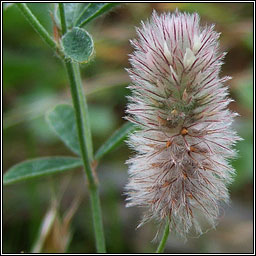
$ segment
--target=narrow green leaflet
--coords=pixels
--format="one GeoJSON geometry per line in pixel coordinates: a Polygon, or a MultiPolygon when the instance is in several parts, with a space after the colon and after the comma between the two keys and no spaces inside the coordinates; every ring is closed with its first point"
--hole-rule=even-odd
{"type": "Polygon", "coordinates": [[[106,154],[120,145],[127,136],[127,135],[135,130],[135,126],[132,124],[133,123],[127,122],[121,128],[114,132],[112,136],[99,148],[95,155],[95,159],[98,160],[104,156],[106,154]]]}
{"type": "Polygon", "coordinates": [[[38,158],[25,161],[13,166],[4,174],[3,179],[3,184],[5,185],[32,178],[56,173],[72,169],[73,168],[79,167],[83,165],[81,158],[67,157],[62,157],[58,156],[56,157],[50,157],[38,158]]]}
{"type": "Polygon", "coordinates": [[[81,27],[88,23],[90,21],[101,15],[109,10],[115,6],[119,4],[120,3],[90,3],[90,4],[86,6],[78,18],[75,25],[81,27]]]}
{"type": "MultiPolygon", "coordinates": [[[[75,23],[78,17],[80,16],[83,11],[90,3],[63,3],[64,7],[66,20],[67,28],[70,29],[75,26],[75,23]]],[[[56,23],[60,26],[59,7],[58,3],[56,3],[55,6],[55,19],[56,23]]]]}
{"type": "MultiPolygon", "coordinates": [[[[115,6],[119,4],[120,3],[63,3],[65,12],[67,28],[71,29],[76,26],[81,27],[88,23],[90,21],[96,18],[102,14],[106,12],[115,6]]],[[[60,27],[60,23],[59,10],[58,4],[55,4],[55,10],[54,14],[55,20],[59,27],[60,27]]]]}
{"type": "Polygon", "coordinates": [[[63,51],[66,57],[70,58],[71,60],[75,62],[82,63],[88,62],[88,61],[92,55],[94,50],[94,46],[93,41],[91,37],[88,32],[81,28],[75,27],[70,31],[68,32],[62,37],[62,43],[63,51]]]}
{"type": "Polygon", "coordinates": [[[80,147],[78,137],[74,110],[72,106],[67,104],[59,104],[52,110],[47,114],[46,118],[50,127],[54,130],[57,135],[65,144],[65,145],[78,155],[80,155],[80,147]]]}
{"type": "Polygon", "coordinates": [[[66,18],[66,23],[68,28],[71,28],[75,26],[75,22],[77,18],[83,10],[89,3],[64,3],[65,14],[66,18]]]}

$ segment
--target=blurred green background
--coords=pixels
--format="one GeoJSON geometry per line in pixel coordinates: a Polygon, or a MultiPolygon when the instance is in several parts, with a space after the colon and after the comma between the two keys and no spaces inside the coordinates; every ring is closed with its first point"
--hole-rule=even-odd
{"type": "MultiPolygon", "coordinates": [[[[229,82],[231,96],[235,101],[229,107],[240,114],[233,126],[244,140],[238,143],[239,157],[232,163],[237,171],[234,183],[230,186],[231,205],[222,207],[220,220],[216,230],[211,230],[198,238],[189,238],[186,243],[170,234],[165,253],[248,253],[253,251],[253,3],[130,3],[121,5],[106,15],[92,22],[86,27],[94,38],[96,54],[92,62],[82,66],[82,73],[85,90],[87,94],[94,142],[96,150],[123,122],[124,111],[127,100],[129,79],[124,69],[129,66],[127,55],[133,51],[128,40],[135,37],[135,26],[139,26],[141,20],[147,19],[155,8],[158,12],[179,10],[190,12],[198,11],[202,25],[216,23],[216,30],[222,33],[221,40],[222,51],[228,51],[222,71],[222,76],[229,75],[234,78],[229,82]]],[[[72,155],[46,124],[44,114],[60,102],[71,102],[65,69],[60,61],[38,36],[15,6],[11,6],[3,12],[3,168],[4,172],[13,165],[25,159],[42,156],[59,155],[72,155]]],[[[91,253],[95,251],[89,200],[81,169],[4,187],[3,194],[3,253],[30,252],[35,244],[41,244],[42,252],[61,252],[68,243],[67,252],[78,253],[91,253]],[[46,234],[40,233],[40,226],[47,213],[46,234]],[[52,212],[56,214],[54,219],[49,217],[52,212]],[[68,210],[71,217],[64,216],[68,210]],[[56,207],[55,201],[59,202],[56,207]]],[[[125,208],[124,186],[127,181],[127,167],[124,163],[132,153],[125,144],[103,159],[98,167],[105,232],[108,252],[117,253],[152,253],[157,245],[151,242],[156,232],[155,223],[150,223],[135,231],[141,217],[141,208],[125,208]]],[[[27,4],[50,33],[53,27],[50,13],[53,4],[43,3],[27,4]]]]}

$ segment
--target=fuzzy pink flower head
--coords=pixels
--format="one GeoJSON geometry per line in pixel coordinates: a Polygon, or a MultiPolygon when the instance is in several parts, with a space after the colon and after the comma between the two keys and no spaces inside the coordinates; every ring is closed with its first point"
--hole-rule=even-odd
{"type": "Polygon", "coordinates": [[[128,161],[130,178],[126,188],[128,197],[128,206],[143,206],[146,210],[141,224],[154,218],[160,222],[170,220],[170,229],[185,237],[191,229],[201,234],[202,232],[199,222],[204,217],[214,227],[219,214],[219,205],[221,201],[228,202],[229,198],[227,186],[232,180],[234,170],[227,160],[237,155],[232,146],[240,139],[231,128],[232,120],[237,114],[230,111],[227,107],[232,100],[228,97],[228,87],[223,84],[231,77],[219,77],[222,61],[225,54],[220,52],[218,40],[220,34],[214,31],[214,26],[206,27],[200,27],[198,14],[174,13],[166,13],[159,15],[154,11],[152,18],[137,29],[138,39],[131,41],[135,50],[130,56],[131,67],[128,71],[133,84],[129,87],[132,91],[127,109],[127,119],[136,124],[140,129],[129,137],[128,143],[137,153],[128,161]]]}

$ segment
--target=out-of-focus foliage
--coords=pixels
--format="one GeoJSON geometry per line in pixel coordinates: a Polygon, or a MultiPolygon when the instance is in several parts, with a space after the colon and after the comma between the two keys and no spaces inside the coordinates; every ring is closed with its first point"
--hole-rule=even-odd
{"type": "MultiPolygon", "coordinates": [[[[230,187],[232,203],[225,211],[216,230],[210,231],[198,239],[189,238],[186,244],[171,235],[165,251],[170,253],[213,252],[229,253],[236,252],[252,252],[253,200],[252,192],[253,188],[253,82],[252,78],[253,56],[253,3],[131,3],[123,4],[94,22],[87,23],[86,28],[94,39],[96,54],[91,62],[82,66],[83,81],[88,100],[95,151],[124,122],[122,118],[125,114],[126,96],[130,91],[124,87],[130,82],[124,68],[129,67],[128,55],[132,50],[128,40],[135,37],[135,26],[139,26],[140,21],[148,18],[154,9],[160,12],[179,10],[189,12],[198,11],[203,24],[215,23],[217,31],[221,32],[221,48],[228,53],[223,68],[222,75],[230,75],[234,78],[229,82],[231,97],[236,101],[230,104],[230,108],[240,114],[234,125],[239,134],[244,140],[238,143],[239,157],[232,162],[237,171],[234,183],[230,187]]],[[[71,102],[68,87],[68,80],[64,67],[54,54],[33,30],[15,6],[10,6],[3,12],[3,126],[4,130],[3,153],[3,172],[15,164],[29,158],[53,155],[70,155],[70,151],[58,139],[55,133],[48,126],[44,115],[56,105],[65,102],[71,102]]],[[[67,234],[71,234],[69,243],[68,252],[79,253],[90,253],[95,251],[88,196],[85,188],[82,170],[75,170],[62,175],[57,174],[51,177],[28,181],[4,188],[3,207],[3,252],[8,253],[30,252],[40,236],[40,225],[49,208],[53,197],[63,189],[61,185],[68,180],[68,184],[63,191],[62,200],[56,211],[58,217],[69,210],[78,193],[80,193],[82,202],[68,226],[67,234]]],[[[140,214],[137,209],[126,209],[122,189],[127,181],[127,168],[124,163],[132,153],[125,145],[104,157],[97,169],[100,183],[104,222],[108,251],[114,253],[133,253],[152,252],[157,245],[149,242],[154,238],[155,229],[153,224],[148,224],[140,229],[136,230],[140,214]]],[[[55,10],[52,3],[34,3],[29,6],[49,32],[53,31],[52,16],[55,10]]],[[[55,246],[46,238],[43,245],[46,251],[55,246]]]]}

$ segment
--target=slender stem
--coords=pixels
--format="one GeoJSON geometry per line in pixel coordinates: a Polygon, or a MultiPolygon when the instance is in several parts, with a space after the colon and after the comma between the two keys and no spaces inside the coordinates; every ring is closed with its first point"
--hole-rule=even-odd
{"type": "Polygon", "coordinates": [[[163,236],[156,251],[156,253],[162,253],[164,250],[166,242],[168,238],[169,232],[169,221],[167,221],[163,235],[163,236]]]}
{"type": "MultiPolygon", "coordinates": [[[[93,158],[92,154],[93,154],[91,134],[86,99],[84,96],[79,66],[78,64],[67,61],[65,64],[69,78],[72,98],[75,111],[76,120],[78,132],[78,135],[83,163],[88,182],[89,188],[91,205],[96,243],[97,253],[104,253],[106,252],[101,210],[98,185],[92,170],[91,165],[93,158]]],[[[62,26],[62,31],[65,32],[66,22],[65,17],[64,8],[60,8],[60,14],[62,26]]]]}
{"type": "Polygon", "coordinates": [[[55,51],[56,51],[57,46],[55,42],[52,37],[51,37],[47,31],[41,24],[38,20],[33,14],[27,6],[26,3],[16,3],[17,6],[21,11],[36,31],[47,44],[55,51]]]}
{"type": "Polygon", "coordinates": [[[86,99],[83,88],[83,83],[82,83],[80,71],[79,64],[75,63],[73,63],[75,73],[75,77],[78,85],[77,87],[79,99],[81,106],[81,111],[82,119],[86,141],[85,142],[87,146],[87,149],[90,162],[94,161],[93,160],[93,146],[92,139],[90,122],[89,115],[88,107],[86,99]]]}
{"type": "Polygon", "coordinates": [[[75,65],[69,61],[65,63],[69,78],[70,82],[72,99],[75,111],[79,140],[82,158],[88,182],[91,202],[92,212],[93,215],[94,229],[96,241],[96,245],[98,253],[102,253],[106,252],[105,247],[105,242],[103,228],[102,220],[100,203],[98,187],[97,183],[95,180],[90,163],[91,163],[88,152],[86,144],[86,138],[84,130],[85,130],[84,123],[85,123],[82,109],[82,105],[81,98],[83,97],[82,93],[82,89],[77,81],[80,80],[76,77],[77,73],[75,70],[75,65]]]}
{"type": "Polygon", "coordinates": [[[78,82],[78,80],[76,76],[77,75],[75,71],[74,63],[69,62],[65,62],[65,64],[67,71],[70,83],[71,94],[75,112],[78,132],[78,136],[81,150],[81,154],[83,161],[85,169],[89,184],[93,186],[97,184],[96,183],[93,176],[91,167],[90,162],[91,162],[88,153],[88,149],[86,145],[86,135],[84,131],[85,129],[84,125],[85,121],[83,120],[84,118],[82,110],[83,105],[81,101],[81,97],[83,97],[83,95],[81,95],[82,91],[78,82]]]}
{"type": "MultiPolygon", "coordinates": [[[[97,252],[100,253],[104,253],[106,252],[101,211],[101,207],[100,203],[98,185],[96,179],[93,174],[91,163],[93,159],[93,147],[87,107],[86,99],[84,96],[81,78],[80,74],[79,65],[74,63],[69,62],[65,62],[65,64],[70,82],[71,91],[73,103],[75,111],[78,134],[82,158],[89,186],[89,190],[90,194],[91,204],[93,219],[96,242],[97,252]]],[[[55,42],[49,34],[32,13],[25,3],[15,3],[22,12],[36,31],[49,46],[55,51],[58,48],[55,42]]],[[[60,4],[60,13],[62,28],[62,32],[65,33],[67,29],[64,9],[62,4],[60,4]]]]}
{"type": "Polygon", "coordinates": [[[66,21],[64,7],[63,3],[59,3],[60,16],[61,22],[62,32],[63,36],[67,31],[66,21]]]}

